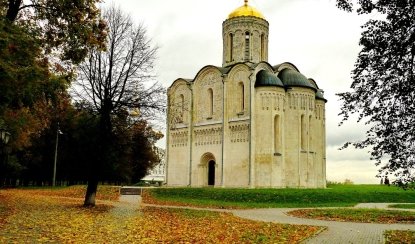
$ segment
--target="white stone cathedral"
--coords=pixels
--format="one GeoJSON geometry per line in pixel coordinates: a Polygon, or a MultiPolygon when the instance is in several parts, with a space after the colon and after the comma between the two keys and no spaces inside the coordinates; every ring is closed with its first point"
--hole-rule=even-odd
{"type": "Polygon", "coordinates": [[[268,47],[269,23],[259,11],[249,5],[245,0],[245,4],[233,11],[223,23],[223,67],[208,65],[202,68],[193,79],[180,78],[174,81],[168,91],[167,140],[167,186],[214,186],[219,187],[322,188],[326,186],[325,98],[322,91],[314,80],[301,74],[295,65],[287,62],[273,66],[268,63],[268,47]]]}

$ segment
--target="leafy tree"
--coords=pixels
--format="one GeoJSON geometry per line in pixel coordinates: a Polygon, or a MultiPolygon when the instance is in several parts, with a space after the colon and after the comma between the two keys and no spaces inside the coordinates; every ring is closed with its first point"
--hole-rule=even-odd
{"type": "Polygon", "coordinates": [[[0,0],[0,120],[4,120],[12,136],[9,143],[12,153],[9,163],[10,175],[16,176],[41,159],[31,161],[26,149],[37,146],[32,143],[38,143],[37,139],[61,116],[63,111],[61,106],[69,106],[69,98],[66,91],[73,76],[71,64],[81,62],[91,47],[104,48],[105,30],[105,23],[101,20],[96,4],[99,0],[82,0],[78,1],[60,0],[0,0]]]}
{"type": "Polygon", "coordinates": [[[157,83],[145,83],[153,78],[151,74],[156,52],[156,48],[151,47],[150,41],[146,36],[145,28],[141,25],[135,26],[130,17],[124,14],[115,6],[103,11],[103,16],[108,25],[107,47],[106,51],[96,49],[92,50],[85,61],[80,65],[78,81],[73,90],[78,99],[82,101],[99,115],[99,156],[93,162],[90,173],[84,206],[95,205],[95,197],[100,171],[103,165],[109,165],[115,157],[112,141],[117,139],[114,133],[114,118],[122,116],[128,111],[137,110],[141,119],[153,117],[157,112],[164,111],[165,104],[164,99],[165,90],[157,83]]]}
{"type": "Polygon", "coordinates": [[[32,0],[28,1],[18,0],[0,0],[0,13],[5,14],[4,18],[10,25],[16,22],[30,28],[32,33],[42,44],[42,49],[47,53],[57,49],[61,54],[61,60],[70,60],[76,63],[82,62],[90,47],[104,47],[105,34],[105,24],[100,18],[100,12],[96,5],[101,0],[79,0],[75,1],[69,0],[32,0]]]}
{"type": "Polygon", "coordinates": [[[137,182],[147,175],[148,171],[158,164],[161,160],[159,150],[155,145],[156,142],[164,136],[161,133],[156,131],[144,121],[139,121],[132,126],[132,160],[130,161],[132,165],[131,176],[131,182],[137,182]]]}
{"type": "Polygon", "coordinates": [[[344,147],[351,145],[357,148],[371,148],[371,159],[376,161],[376,165],[381,165],[379,176],[383,175],[394,174],[401,185],[415,180],[415,131],[413,127],[415,123],[415,75],[415,1],[411,0],[359,0],[357,9],[352,5],[357,1],[349,0],[337,0],[338,7],[347,11],[352,11],[356,10],[358,14],[367,14],[376,13],[376,19],[371,19],[364,25],[360,43],[362,49],[358,56],[352,75],[353,81],[351,87],[352,91],[338,94],[342,102],[340,115],[343,116],[343,121],[348,120],[350,115],[355,113],[359,114],[358,121],[365,119],[371,127],[366,133],[366,139],[358,142],[346,143],[344,147]]]}
{"type": "Polygon", "coordinates": [[[61,106],[65,106],[70,102],[66,92],[71,75],[65,72],[61,72],[50,65],[46,58],[44,58],[40,43],[34,39],[24,26],[14,25],[9,25],[0,19],[0,120],[5,122],[12,137],[8,144],[12,154],[8,163],[11,165],[5,165],[6,169],[9,175],[15,175],[22,171],[26,166],[22,161],[23,157],[23,151],[27,148],[41,135],[42,131],[49,127],[52,120],[52,116],[58,114],[57,112],[61,106]]]}

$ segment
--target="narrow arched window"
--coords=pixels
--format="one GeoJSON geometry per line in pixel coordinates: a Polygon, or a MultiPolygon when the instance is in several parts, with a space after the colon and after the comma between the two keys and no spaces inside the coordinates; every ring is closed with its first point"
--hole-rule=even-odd
{"type": "Polygon", "coordinates": [[[301,148],[302,150],[306,150],[306,117],[307,116],[303,115],[301,117],[301,137],[300,135],[301,139],[301,148]]]}
{"type": "Polygon", "coordinates": [[[238,86],[238,90],[239,104],[239,111],[242,112],[245,110],[245,91],[243,82],[240,82],[238,86]]]}
{"type": "Polygon", "coordinates": [[[233,60],[233,34],[231,33],[230,32],[229,37],[229,61],[232,62],[233,60]]]}
{"type": "Polygon", "coordinates": [[[179,116],[180,122],[183,122],[184,120],[184,95],[182,94],[180,94],[179,99],[178,108],[179,112],[179,116]]]}
{"type": "Polygon", "coordinates": [[[281,150],[281,142],[280,119],[279,115],[276,115],[274,119],[274,149],[276,153],[280,152],[281,150]]]}
{"type": "Polygon", "coordinates": [[[208,110],[208,116],[206,117],[211,118],[212,118],[213,114],[213,91],[210,87],[208,90],[208,102],[209,100],[208,107],[209,105],[208,110]]]}
{"type": "Polygon", "coordinates": [[[245,61],[249,61],[250,59],[250,34],[251,33],[247,32],[245,34],[245,61]]]}
{"type": "Polygon", "coordinates": [[[263,33],[261,36],[261,60],[265,60],[265,36],[263,33]]]}
{"type": "Polygon", "coordinates": [[[313,122],[313,118],[310,114],[309,119],[308,133],[309,135],[309,150],[314,152],[315,150],[313,134],[312,126],[313,122]]]}

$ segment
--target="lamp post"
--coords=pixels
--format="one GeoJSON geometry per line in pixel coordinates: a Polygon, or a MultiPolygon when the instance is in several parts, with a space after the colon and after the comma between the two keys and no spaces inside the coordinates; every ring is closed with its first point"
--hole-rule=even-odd
{"type": "Polygon", "coordinates": [[[4,180],[4,179],[3,175],[5,171],[5,167],[7,162],[7,159],[6,146],[9,141],[10,137],[10,133],[3,127],[0,127],[0,136],[1,154],[1,163],[0,182],[0,186],[3,186],[4,180]]]}
{"type": "Polygon", "coordinates": [[[54,162],[53,173],[52,186],[55,187],[56,183],[56,174],[57,158],[58,148],[59,138],[59,134],[63,134],[60,130],[59,126],[59,122],[58,121],[56,133],[55,149],[54,162]]]}

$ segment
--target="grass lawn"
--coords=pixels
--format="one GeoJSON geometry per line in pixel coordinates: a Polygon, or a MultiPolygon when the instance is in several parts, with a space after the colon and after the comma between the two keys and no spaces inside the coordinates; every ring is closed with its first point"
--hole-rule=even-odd
{"type": "Polygon", "coordinates": [[[415,204],[394,204],[387,206],[390,208],[395,208],[410,209],[415,209],[415,204]]]}
{"type": "MultiPolygon", "coordinates": [[[[78,187],[72,187],[54,190],[22,189],[0,190],[0,243],[139,243],[298,243],[302,240],[320,231],[323,227],[303,226],[296,226],[252,221],[239,218],[229,213],[175,209],[167,209],[150,207],[133,210],[124,209],[113,205],[114,201],[99,202],[95,208],[87,208],[81,207],[82,201],[79,197],[78,187]]],[[[112,191],[103,194],[108,197],[113,196],[112,191]]]]}
{"type": "Polygon", "coordinates": [[[337,208],[339,209],[307,209],[295,210],[287,213],[297,217],[323,220],[340,221],[355,222],[366,223],[383,223],[387,224],[398,223],[414,223],[415,219],[415,212],[391,210],[366,209],[337,208]]]}
{"type": "Polygon", "coordinates": [[[396,230],[392,230],[390,231],[386,231],[385,234],[385,244],[391,244],[400,243],[398,244],[406,243],[410,244],[411,243],[415,243],[415,232],[413,231],[406,231],[396,230]]]}
{"type": "Polygon", "coordinates": [[[286,207],[290,208],[297,207],[346,207],[353,206],[358,203],[373,202],[399,202],[404,203],[415,202],[415,191],[411,190],[405,190],[393,186],[375,185],[329,185],[327,189],[246,189],[214,188],[156,188],[146,191],[144,197],[144,202],[148,203],[163,204],[186,205],[193,205],[205,207],[226,208],[263,208],[272,207],[279,208],[286,207]]]}

